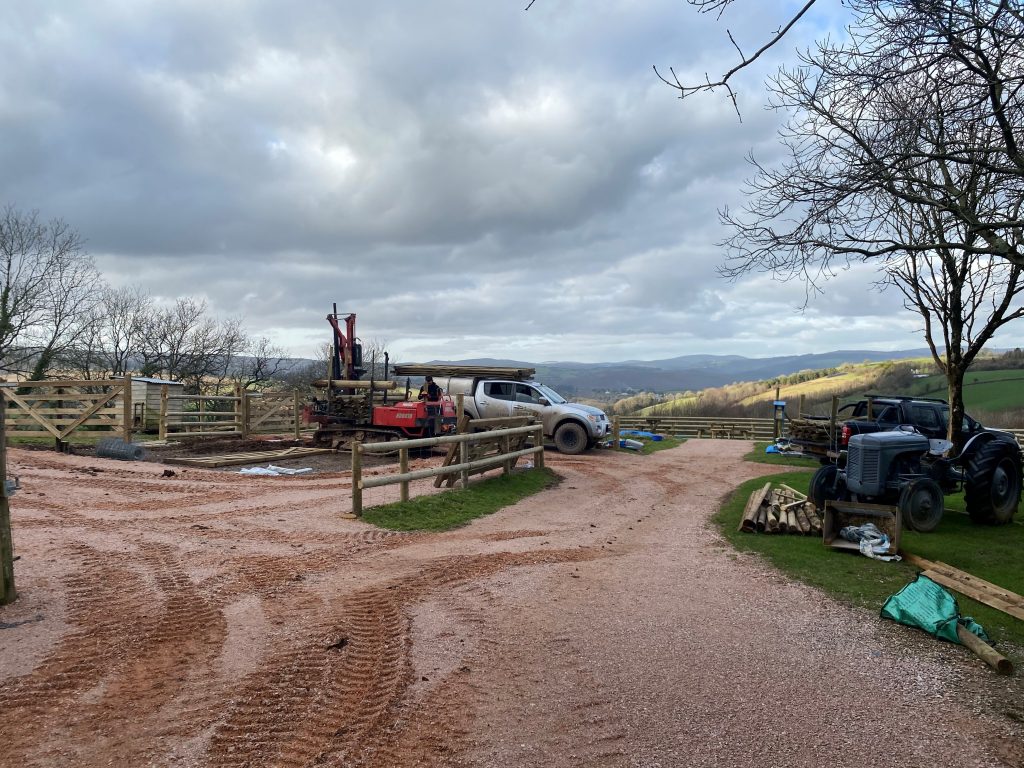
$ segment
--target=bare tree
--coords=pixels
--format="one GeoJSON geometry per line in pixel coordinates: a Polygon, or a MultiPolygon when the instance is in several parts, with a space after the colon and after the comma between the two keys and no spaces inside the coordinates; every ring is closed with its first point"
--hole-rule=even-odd
{"type": "Polygon", "coordinates": [[[285,352],[266,337],[260,337],[248,341],[236,369],[235,381],[245,389],[251,389],[265,386],[280,378],[285,368],[285,352]]]}
{"type": "Polygon", "coordinates": [[[770,84],[771,104],[792,114],[781,136],[789,155],[781,165],[769,168],[755,163],[756,173],[747,189],[749,203],[738,215],[725,210],[721,217],[732,228],[724,274],[734,277],[753,270],[764,270],[781,279],[803,277],[812,291],[838,267],[860,260],[878,264],[904,292],[909,305],[923,315],[930,344],[935,339],[929,323],[941,323],[946,349],[935,349],[936,362],[946,371],[954,410],[962,413],[962,372],[998,327],[1017,317],[1018,271],[1024,264],[1024,167],[1018,144],[1024,119],[1024,20],[1013,3],[956,2],[951,0],[873,5],[844,46],[825,45],[801,57],[802,66],[780,72],[770,84]],[[982,322],[978,314],[983,306],[991,309],[982,322]],[[949,289],[954,300],[937,294],[949,289]]]}
{"type": "Polygon", "coordinates": [[[40,375],[48,369],[58,355],[76,340],[95,294],[103,286],[79,234],[58,218],[44,224],[36,212],[25,213],[8,204],[0,214],[0,364],[9,369],[23,370],[34,360],[34,374],[40,375]]]}

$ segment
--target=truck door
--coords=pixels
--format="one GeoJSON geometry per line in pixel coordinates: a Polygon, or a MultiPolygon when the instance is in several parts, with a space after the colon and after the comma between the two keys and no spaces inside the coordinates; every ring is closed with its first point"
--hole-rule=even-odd
{"type": "Polygon", "coordinates": [[[512,415],[517,416],[533,416],[538,422],[543,421],[545,406],[539,402],[541,395],[535,388],[527,384],[519,383],[515,385],[515,402],[513,406],[512,415]]]}
{"type": "Polygon", "coordinates": [[[946,436],[946,424],[940,417],[935,408],[929,405],[912,405],[913,424],[924,434],[931,439],[944,439],[946,436]]]}
{"type": "Polygon", "coordinates": [[[484,381],[479,386],[477,397],[477,401],[479,412],[481,418],[497,418],[508,417],[512,415],[512,408],[515,395],[515,386],[514,382],[484,381]]]}

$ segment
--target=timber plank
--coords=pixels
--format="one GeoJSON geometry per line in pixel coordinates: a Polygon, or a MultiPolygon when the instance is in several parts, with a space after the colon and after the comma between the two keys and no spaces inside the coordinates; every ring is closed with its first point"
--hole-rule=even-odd
{"type": "Polygon", "coordinates": [[[164,463],[191,466],[213,468],[255,463],[284,458],[296,458],[336,452],[329,448],[315,448],[293,447],[286,449],[197,457],[177,457],[164,459],[164,463]]]}

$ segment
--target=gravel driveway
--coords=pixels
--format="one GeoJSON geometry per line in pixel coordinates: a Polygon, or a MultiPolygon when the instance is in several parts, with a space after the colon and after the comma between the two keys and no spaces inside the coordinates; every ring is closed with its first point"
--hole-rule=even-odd
{"type": "MultiPolygon", "coordinates": [[[[741,461],[749,443],[704,440],[646,457],[606,453],[570,458],[548,452],[548,463],[565,478],[559,487],[446,534],[396,534],[340,518],[350,492],[346,473],[288,478],[250,478],[189,468],[163,478],[164,466],[10,450],[10,468],[25,488],[12,501],[20,600],[0,613],[0,766],[306,766],[916,766],[1024,766],[1024,689],[1016,678],[998,678],[964,651],[878,619],[874,613],[842,608],[811,589],[791,585],[755,557],[735,554],[706,522],[737,483],[772,470],[741,461]]],[[[396,488],[367,491],[367,504],[391,498],[396,488]]]]}

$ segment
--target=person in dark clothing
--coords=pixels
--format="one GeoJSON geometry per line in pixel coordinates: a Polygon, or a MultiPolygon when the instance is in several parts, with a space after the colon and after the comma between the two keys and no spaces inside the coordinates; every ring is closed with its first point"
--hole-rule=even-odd
{"type": "Polygon", "coordinates": [[[424,382],[419,391],[418,399],[426,403],[427,424],[425,426],[424,436],[433,437],[439,432],[439,424],[441,412],[441,405],[442,389],[436,384],[431,376],[426,376],[424,382]]]}

